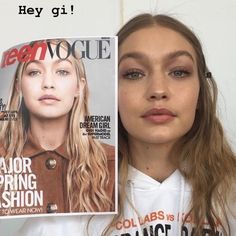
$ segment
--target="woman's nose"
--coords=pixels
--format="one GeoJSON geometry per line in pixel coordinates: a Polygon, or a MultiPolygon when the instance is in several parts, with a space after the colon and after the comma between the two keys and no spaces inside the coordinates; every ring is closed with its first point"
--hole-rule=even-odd
{"type": "Polygon", "coordinates": [[[55,88],[55,82],[53,78],[53,75],[49,73],[45,73],[44,76],[43,80],[42,81],[42,89],[50,89],[55,88]]]}
{"type": "Polygon", "coordinates": [[[146,95],[148,100],[157,100],[168,99],[169,97],[169,88],[167,78],[165,78],[165,75],[160,73],[156,73],[151,75],[150,76],[148,79],[147,91],[147,95],[146,95]]]}

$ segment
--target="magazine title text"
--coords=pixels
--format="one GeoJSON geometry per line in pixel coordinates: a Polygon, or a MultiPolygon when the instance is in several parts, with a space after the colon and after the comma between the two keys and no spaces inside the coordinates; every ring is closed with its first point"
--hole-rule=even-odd
{"type": "Polygon", "coordinates": [[[83,58],[91,60],[100,59],[110,59],[111,57],[110,42],[110,38],[103,38],[96,40],[77,40],[72,43],[67,42],[69,41],[63,40],[56,44],[46,40],[24,45],[18,49],[16,48],[10,49],[4,52],[1,63],[1,68],[14,64],[16,62],[22,63],[29,62],[35,60],[44,60],[47,52],[48,52],[51,58],[57,57],[62,60],[66,60],[68,57],[72,56],[77,59],[83,58]],[[66,54],[62,50],[66,50],[66,54]],[[77,51],[80,51],[79,56],[77,51]]]}

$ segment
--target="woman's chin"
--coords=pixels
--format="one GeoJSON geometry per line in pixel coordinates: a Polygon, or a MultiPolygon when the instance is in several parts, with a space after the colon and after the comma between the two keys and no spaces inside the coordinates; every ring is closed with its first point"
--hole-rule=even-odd
{"type": "Polygon", "coordinates": [[[34,119],[34,118],[38,120],[54,120],[61,119],[65,118],[66,119],[69,113],[67,112],[68,113],[54,112],[43,112],[39,113],[31,114],[30,117],[34,119]]]}

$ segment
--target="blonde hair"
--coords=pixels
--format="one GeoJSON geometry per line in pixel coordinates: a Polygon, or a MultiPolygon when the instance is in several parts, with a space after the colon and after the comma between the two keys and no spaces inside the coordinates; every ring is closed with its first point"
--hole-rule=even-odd
{"type": "MultiPolygon", "coordinates": [[[[205,58],[199,41],[192,31],[179,21],[171,17],[164,15],[159,15],[141,14],[132,19],[122,27],[118,33],[119,47],[123,43],[130,34],[144,28],[162,26],[173,30],[181,34],[192,46],[196,53],[200,88],[198,106],[194,123],[190,131],[178,141],[172,150],[175,155],[179,157],[179,168],[182,174],[192,187],[192,204],[189,214],[193,215],[195,230],[193,235],[202,235],[203,223],[206,219],[212,232],[211,235],[215,235],[219,225],[223,228],[225,235],[230,235],[230,229],[226,213],[229,210],[228,205],[229,198],[233,181],[235,181],[236,173],[236,161],[235,156],[225,138],[222,126],[216,115],[217,87],[214,79],[209,76],[209,72],[205,62],[205,58]]],[[[119,213],[104,231],[104,235],[108,234],[117,220],[123,217],[123,210],[126,199],[125,192],[125,186],[127,181],[128,165],[130,162],[130,153],[128,144],[127,133],[119,118],[119,177],[121,187],[119,193],[119,213]]]]}
{"type": "MultiPolygon", "coordinates": [[[[108,186],[109,176],[106,154],[101,144],[89,135],[83,135],[86,131],[82,128],[80,128],[80,122],[84,122],[84,117],[89,115],[88,106],[88,89],[85,70],[83,62],[80,58],[79,52],[76,52],[75,65],[79,88],[82,79],[85,80],[85,86],[80,91],[80,95],[74,101],[70,114],[68,129],[68,135],[66,139],[66,146],[70,159],[67,174],[67,189],[70,211],[83,212],[108,211],[112,210],[112,201],[106,191],[108,186]]],[[[27,138],[27,133],[29,126],[29,118],[28,111],[22,99],[21,95],[16,89],[27,63],[20,63],[17,68],[14,78],[8,103],[7,110],[14,110],[18,111],[18,118],[16,122],[10,121],[6,121],[2,122],[0,134],[0,139],[3,144],[6,151],[6,158],[17,156],[22,156],[23,148],[27,138]]],[[[45,40],[54,44],[62,43],[60,45],[66,49],[65,43],[67,43],[67,41],[63,39],[55,39],[51,40],[45,40]]],[[[35,41],[30,44],[33,45],[40,41],[35,41]]]]}

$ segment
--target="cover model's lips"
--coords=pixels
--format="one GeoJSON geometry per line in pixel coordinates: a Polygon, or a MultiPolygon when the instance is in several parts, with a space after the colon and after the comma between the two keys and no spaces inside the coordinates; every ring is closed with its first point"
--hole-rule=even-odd
{"type": "Polygon", "coordinates": [[[39,102],[44,105],[53,105],[60,101],[60,99],[53,95],[44,95],[39,98],[39,102]]]}
{"type": "Polygon", "coordinates": [[[48,100],[52,100],[59,101],[61,100],[56,97],[57,96],[51,95],[44,95],[40,97],[39,100],[39,101],[48,100]]]}
{"type": "Polygon", "coordinates": [[[141,117],[149,121],[156,123],[163,123],[168,122],[172,120],[176,117],[176,114],[171,111],[167,109],[163,108],[157,109],[159,108],[153,108],[144,113],[141,117]]]}

